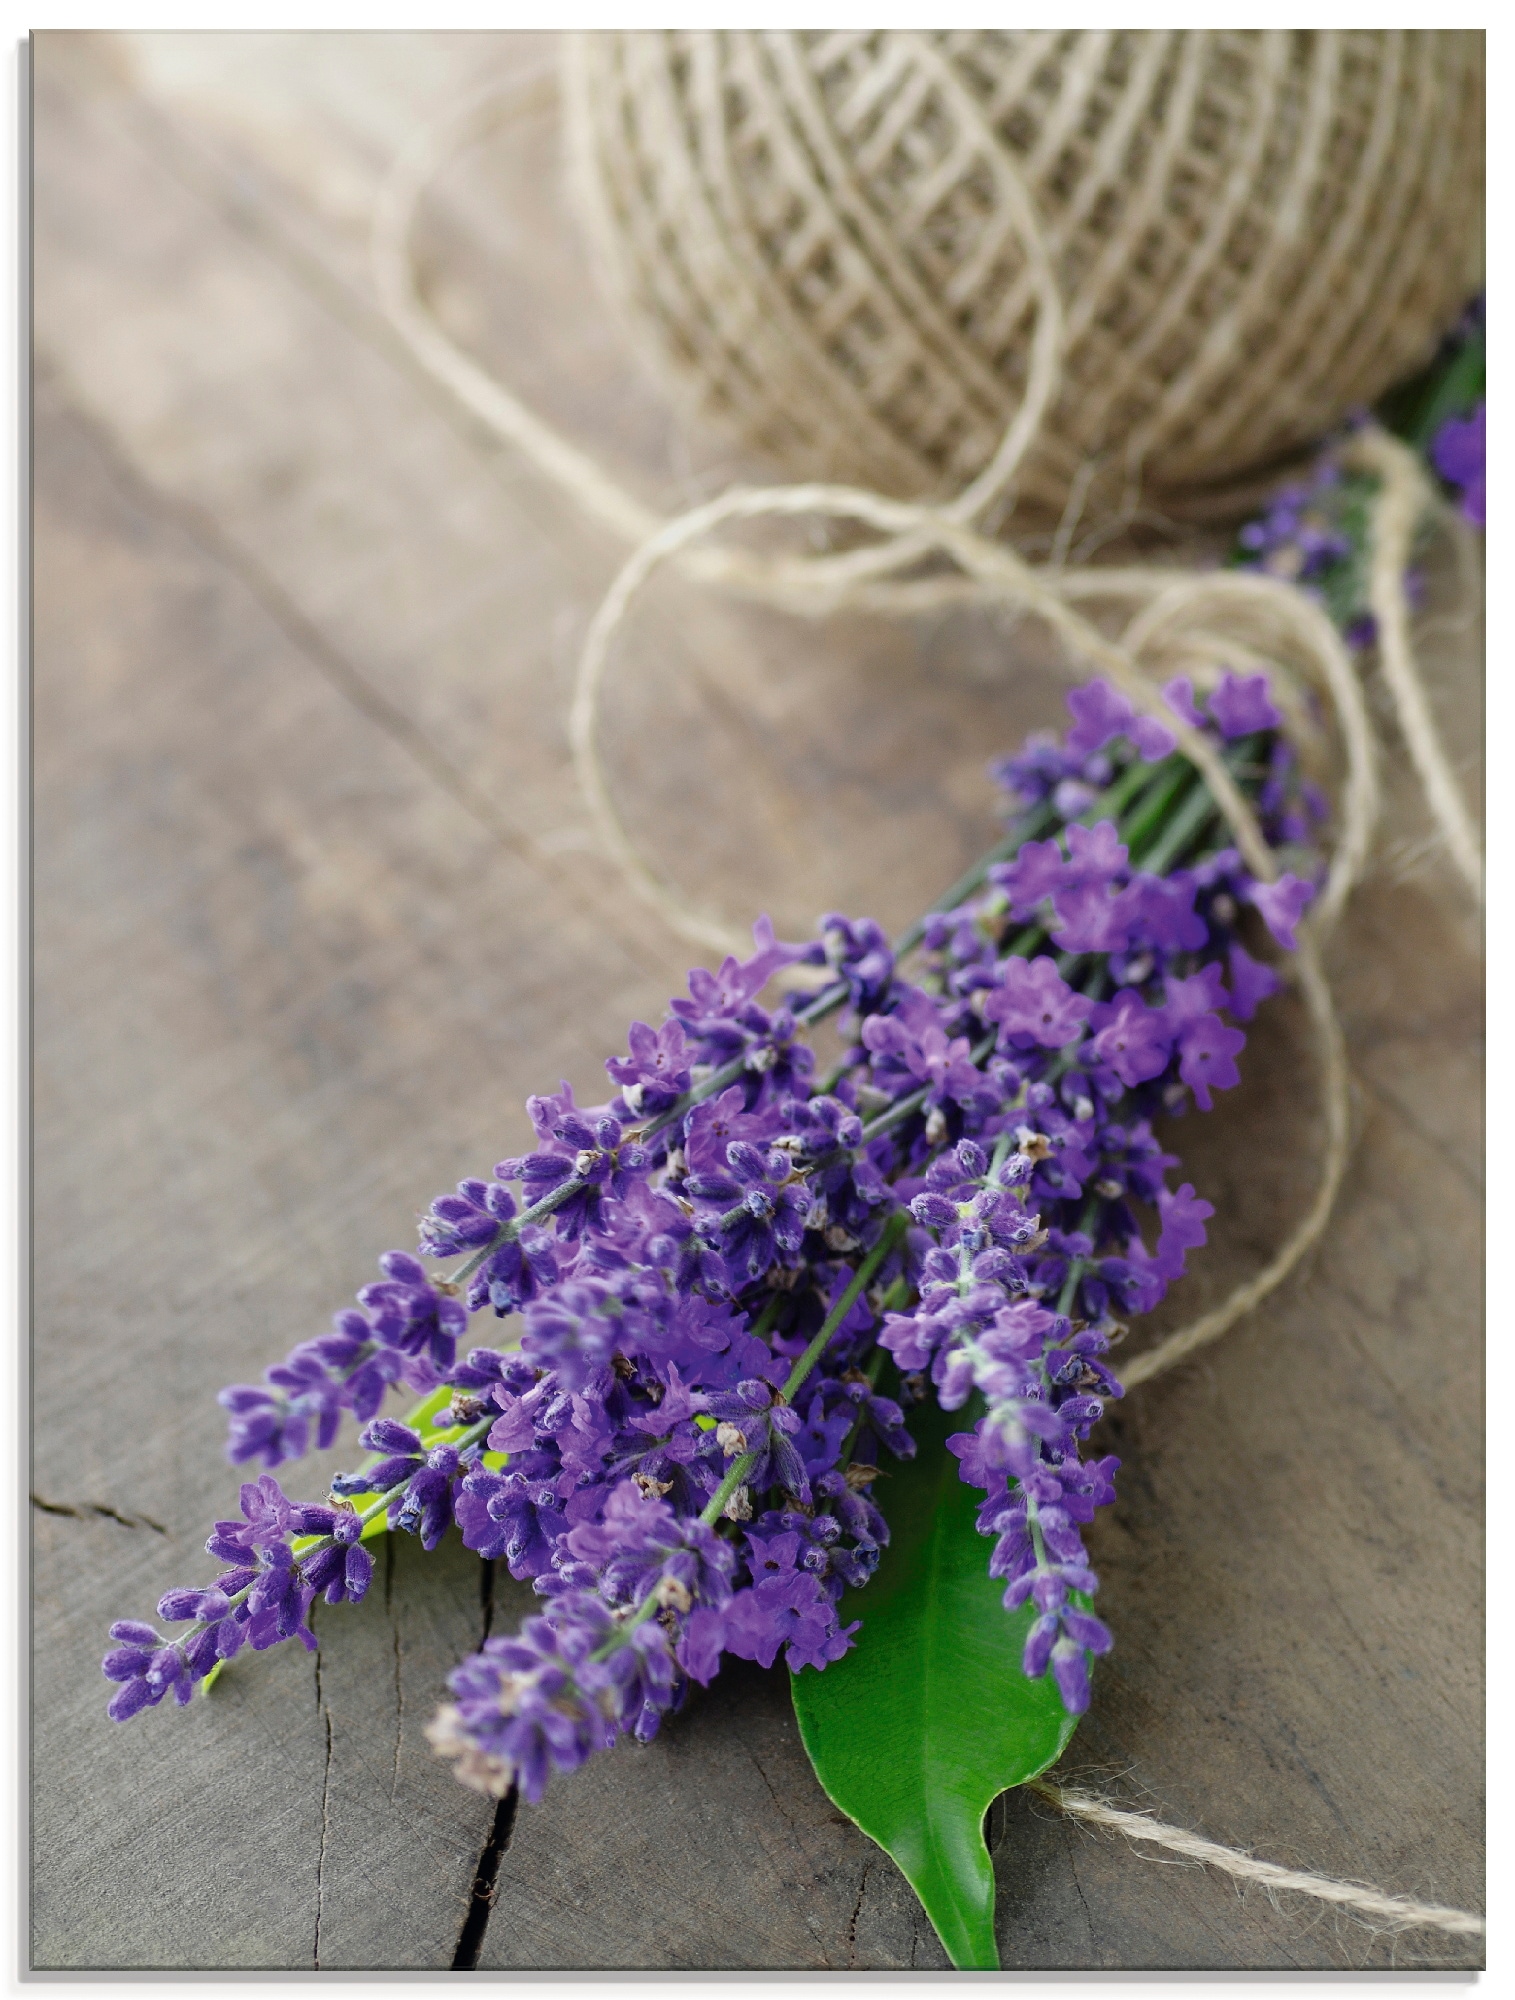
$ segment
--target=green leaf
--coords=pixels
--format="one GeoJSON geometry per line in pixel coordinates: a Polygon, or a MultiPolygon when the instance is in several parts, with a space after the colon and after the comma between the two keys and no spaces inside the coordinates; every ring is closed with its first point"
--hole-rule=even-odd
{"type": "Polygon", "coordinates": [[[1002,1607],[1003,1584],[986,1575],[991,1543],[974,1528],[979,1493],[960,1482],[958,1461],[945,1449],[946,1436],[972,1427],[971,1411],[943,1414],[933,1405],[912,1418],[918,1456],[879,1480],[872,1493],[890,1525],[891,1541],[873,1580],[841,1601],[842,1620],[863,1619],[853,1650],[821,1672],[804,1668],[790,1681],[800,1733],[822,1786],[836,1805],[892,1856],[914,1888],[956,1968],[996,1969],[993,1868],[981,1833],[987,1807],[1002,1791],[1036,1776],[1059,1758],[1075,1728],[1049,1675],[1030,1681],[1019,1664],[1033,1609],[1007,1614],[1002,1607]]]}

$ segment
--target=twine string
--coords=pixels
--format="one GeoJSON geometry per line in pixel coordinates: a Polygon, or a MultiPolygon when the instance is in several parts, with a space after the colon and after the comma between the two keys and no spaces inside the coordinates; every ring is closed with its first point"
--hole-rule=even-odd
{"type": "Polygon", "coordinates": [[[1477,902],[1483,900],[1483,860],[1472,818],[1433,721],[1425,685],[1417,668],[1411,638],[1407,579],[1413,542],[1419,522],[1434,511],[1435,498],[1415,453],[1376,426],[1356,438],[1348,458],[1380,479],[1380,495],[1371,515],[1369,598],[1377,629],[1379,662],[1396,707],[1398,721],[1431,812],[1454,862],[1477,902]]]}
{"type": "MultiPolygon", "coordinates": [[[[526,456],[589,516],[633,548],[598,608],[582,647],[568,722],[577,776],[604,845],[629,883],[676,932],[704,948],[744,954],[749,942],[716,914],[695,908],[643,855],[616,806],[599,745],[599,716],[616,638],[638,596],[661,566],[815,620],[849,608],[900,618],[952,604],[1001,605],[1038,617],[1060,638],[1060,663],[1073,678],[1095,666],[1141,711],[1161,721],[1204,777],[1248,867],[1263,882],[1279,872],[1252,810],[1211,743],[1165,704],[1157,682],[1173,670],[1213,679],[1217,657],[1266,665],[1302,756],[1320,765],[1333,748],[1311,716],[1313,694],[1334,721],[1339,825],[1325,883],[1305,924],[1289,971],[1304,1000],[1316,1049],[1325,1136],[1320,1176],[1310,1208],[1266,1266],[1217,1305],[1131,1360],[1121,1372],[1128,1388],[1155,1379],[1224,1333],[1278,1287],[1325,1230],[1350,1154],[1347,1054],[1319,951],[1367,862],[1380,802],[1374,739],[1360,683],[1339,633],[1321,608],[1282,580],[1234,572],[1196,574],[1157,569],[1036,565],[972,524],[1005,502],[1058,390],[1064,314],[1030,195],[1006,172],[1004,191],[1022,237],[1038,316],[1021,403],[986,468],[951,501],[938,505],[901,501],[859,487],[822,483],[735,489],[669,518],[659,515],[523,404],[446,336],[421,297],[408,244],[423,191],[462,141],[543,92],[540,75],[504,87],[490,81],[410,139],[377,197],[370,243],[375,283],[384,312],[421,365],[489,430],[526,456]],[[842,554],[773,557],[707,542],[730,524],[807,516],[869,528],[880,539],[842,554]],[[1113,639],[1079,607],[1091,601],[1128,609],[1121,635],[1113,639]],[[933,554],[954,564],[951,575],[909,575],[933,554]]],[[[1435,499],[1405,449],[1370,427],[1353,447],[1382,483],[1371,514],[1372,594],[1386,676],[1433,816],[1464,878],[1480,893],[1481,863],[1470,820],[1435,732],[1410,640],[1405,568],[1416,523],[1435,499]]],[[[1068,1812],[1278,1888],[1292,1888],[1396,1922],[1482,1935],[1483,1919],[1278,1867],[1075,1791],[1044,1784],[1036,1788],[1068,1812]]]]}
{"type": "Polygon", "coordinates": [[[1226,1332],[1276,1290],[1324,1232],[1345,1172],[1350,1150],[1350,1099],[1345,1045],[1314,937],[1302,935],[1290,971],[1305,1000],[1315,1036],[1325,1130],[1320,1176],[1310,1208],[1264,1268],[1234,1288],[1218,1306],[1198,1316],[1122,1366],[1120,1379],[1127,1390],[1159,1376],[1226,1332]]]}
{"type": "Polygon", "coordinates": [[[1486,1920],[1474,1913],[1388,1894],[1366,1885],[1334,1879],[1260,1860],[1243,1850],[1232,1849],[1145,1814],[1123,1809],[1078,1788],[1057,1786],[1045,1780],[1032,1780],[1027,1787],[1069,1816],[1113,1830],[1221,1870],[1242,1881],[1259,1882],[1274,1891],[1298,1891],[1321,1901],[1347,1907],[1397,1928],[1431,1928],[1456,1936],[1480,1937],[1486,1934],[1486,1920]]]}

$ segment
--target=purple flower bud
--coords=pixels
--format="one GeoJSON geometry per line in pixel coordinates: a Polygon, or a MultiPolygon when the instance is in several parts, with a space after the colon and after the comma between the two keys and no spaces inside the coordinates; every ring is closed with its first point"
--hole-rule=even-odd
{"type": "Polygon", "coordinates": [[[128,1720],[143,1708],[161,1699],[161,1694],[143,1677],[137,1677],[126,1682],[108,1704],[107,1713],[110,1719],[118,1722],[128,1720]]]}
{"type": "Polygon", "coordinates": [[[1102,1621],[1091,1615],[1072,1608],[1063,1613],[1063,1625],[1070,1638],[1099,1655],[1107,1654],[1113,1646],[1112,1634],[1102,1621]]]}
{"type": "Polygon", "coordinates": [[[1066,1709],[1071,1714],[1080,1714],[1088,1709],[1090,1694],[1088,1674],[1083,1649],[1068,1639],[1059,1639],[1051,1653],[1052,1672],[1066,1709]]]}
{"type": "Polygon", "coordinates": [[[1023,1670],[1029,1678],[1039,1678],[1045,1672],[1058,1635],[1059,1621],[1055,1615],[1045,1614],[1034,1621],[1025,1643],[1022,1662],[1023,1670]]]}
{"type": "Polygon", "coordinates": [[[102,1662],[102,1670],[109,1679],[119,1682],[125,1682],[145,1674],[152,1660],[155,1650],[140,1646],[130,1646],[114,1649],[105,1656],[102,1662]]]}
{"type": "Polygon", "coordinates": [[[382,1255],[379,1260],[380,1267],[387,1277],[399,1283],[417,1287],[425,1287],[428,1281],[424,1266],[412,1255],[403,1251],[393,1250],[382,1255]]]}
{"type": "Polygon", "coordinates": [[[224,1616],[228,1608],[228,1601],[223,1592],[216,1588],[202,1590],[192,1589],[169,1591],[158,1603],[158,1616],[168,1622],[177,1622],[190,1619],[216,1620],[224,1616]]]}
{"type": "Polygon", "coordinates": [[[112,1623],[109,1628],[109,1636],[116,1640],[140,1646],[155,1648],[163,1643],[155,1627],[139,1621],[122,1620],[112,1623]]]}
{"type": "Polygon", "coordinates": [[[922,1192],[910,1202],[910,1213],[925,1227],[940,1230],[951,1229],[958,1221],[958,1213],[955,1205],[942,1196],[931,1192],[922,1192]]]}
{"type": "Polygon", "coordinates": [[[360,1433],[358,1442],[367,1450],[391,1453],[419,1453],[421,1446],[421,1436],[408,1426],[390,1418],[381,1418],[372,1422],[360,1433]]]}

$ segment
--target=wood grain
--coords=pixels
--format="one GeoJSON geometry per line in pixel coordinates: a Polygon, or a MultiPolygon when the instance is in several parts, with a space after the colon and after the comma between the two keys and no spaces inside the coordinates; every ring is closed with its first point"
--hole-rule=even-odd
{"type": "MultiPolygon", "coordinates": [[[[513,1819],[455,1785],[418,1735],[457,1656],[532,1601],[459,1550],[396,1545],[363,1607],[321,1614],[319,1654],[239,1659],[208,1700],[112,1729],[97,1664],[106,1624],[210,1573],[202,1537],[235,1503],[213,1395],[322,1326],[434,1192],[523,1144],[523,1097],[565,1076],[589,1090],[631,1016],[655,1020],[688,960],[595,856],[567,763],[563,710],[576,645],[621,554],[419,377],[374,310],[363,244],[376,179],[410,127],[478,74],[550,70],[547,37],[43,35],[37,38],[35,1671],[32,1956],[37,1968],[450,1968],[522,1968],[941,1967],[941,1951],[902,1877],[820,1794],[796,1738],[784,1676],[736,1666],[645,1749],[624,1746],[513,1819]]],[[[1481,1908],[1479,941],[1397,766],[1382,858],[1333,954],[1355,1076],[1358,1148],[1330,1237],[1304,1274],[1224,1343],[1111,1416],[1123,1492],[1095,1547],[1118,1644],[1064,1771],[1266,1858],[1481,1908]]],[[[983,616],[803,629],[669,582],[650,598],[622,655],[608,736],[628,813],[675,878],[732,915],[767,907],[791,933],[834,904],[905,922],[993,833],[983,760],[1057,714],[1059,680],[1044,646],[983,616]]],[[[556,180],[549,98],[448,170],[422,218],[421,267],[449,324],[667,507],[744,470],[712,439],[687,441],[595,297],[556,180]]],[[[1012,1796],[992,1814],[1006,1966],[1262,1968],[1477,1964],[1465,1943],[1382,1935],[1151,1857],[1012,1796]]],[[[1170,1135],[1218,1222],[1169,1319],[1223,1293],[1306,1203],[1314,1127],[1303,1024],[1284,1001],[1258,1022],[1241,1088],[1170,1135]]],[[[1480,741],[1477,632],[1431,634],[1439,707],[1472,780],[1480,741]]],[[[1442,564],[1431,610],[1467,610],[1442,564]]]]}

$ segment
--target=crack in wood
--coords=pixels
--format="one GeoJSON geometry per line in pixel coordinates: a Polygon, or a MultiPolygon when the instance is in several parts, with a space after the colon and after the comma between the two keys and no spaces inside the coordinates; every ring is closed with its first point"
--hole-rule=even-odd
{"type": "Polygon", "coordinates": [[[856,1901],[849,1921],[846,1938],[848,1953],[848,1968],[854,1967],[856,1962],[856,1932],[865,1897],[868,1880],[875,1864],[871,1859],[864,1866],[856,1901]]]}
{"type": "Polygon", "coordinates": [[[398,1621],[392,1628],[396,1714],[395,1741],[391,1790],[391,1802],[398,1800],[401,1753],[404,1725],[403,1654],[398,1621]]]}
{"type": "Polygon", "coordinates": [[[1066,1846],[1070,1875],[1084,1918],[1090,1948],[1094,1949],[1095,1931],[1091,1911],[1078,1873],[1077,1856],[1073,1843],[1069,1841],[1066,1846]]]}
{"type": "Polygon", "coordinates": [[[477,1968],[493,1907],[500,1865],[512,1833],[519,1801],[518,1787],[513,1785],[497,1805],[490,1835],[480,1855],[471,1890],[469,1903],[452,1963],[453,1970],[473,1970],[477,1968]]]}
{"type": "Polygon", "coordinates": [[[129,1515],[105,1503],[87,1503],[76,1504],[51,1501],[34,1492],[29,1495],[32,1506],[52,1516],[86,1520],[95,1517],[110,1520],[130,1530],[146,1528],[166,1537],[169,1532],[165,1526],[145,1514],[129,1515]]]}
{"type": "Polygon", "coordinates": [[[325,1752],[323,1769],[321,1811],[321,1832],[317,1859],[315,1928],[313,1946],[313,1965],[318,1971],[321,1966],[321,1933],[324,1910],[324,1865],[329,1829],[330,1782],[333,1751],[333,1733],[330,1712],[324,1705],[319,1648],[314,1657],[315,1687],[318,1712],[324,1721],[325,1733],[325,1752]]]}
{"type": "MultiPolygon", "coordinates": [[[[795,1837],[796,1846],[800,1846],[800,1831],[756,1754],[749,1745],[743,1745],[747,1755],[767,1789],[779,1816],[795,1837]]],[[[807,1907],[801,1910],[803,1920],[815,1939],[825,1968],[834,1970],[820,1928],[814,1915],[807,1907]]]]}
{"type": "MultiPolygon", "coordinates": [[[[498,1803],[489,1836],[479,1856],[453,1961],[453,1969],[472,1970],[477,1968],[494,1903],[500,1862],[512,1834],[519,1797],[515,1785],[498,1803]]],[[[494,1591],[496,1564],[492,1558],[480,1562],[481,1644],[490,1637],[495,1612],[494,1591]]]]}

